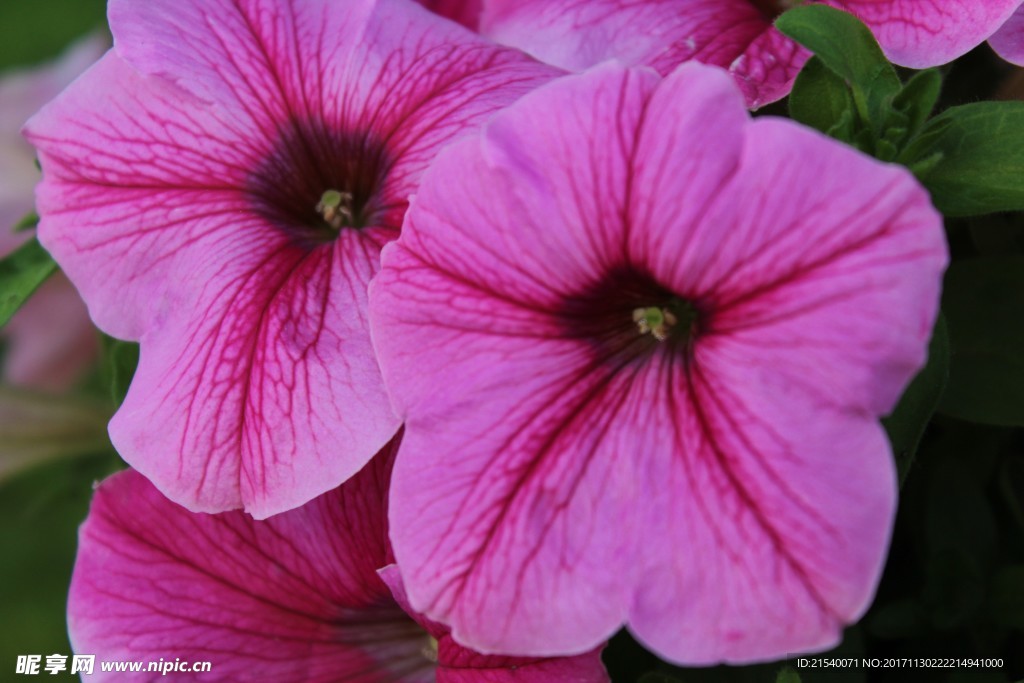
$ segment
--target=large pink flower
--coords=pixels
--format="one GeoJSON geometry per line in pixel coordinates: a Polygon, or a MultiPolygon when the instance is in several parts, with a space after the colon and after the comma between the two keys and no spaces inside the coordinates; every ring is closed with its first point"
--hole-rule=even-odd
{"type": "MultiPolygon", "coordinates": [[[[799,3],[795,0],[486,0],[481,23],[482,32],[500,42],[518,47],[551,63],[577,71],[612,57],[628,64],[647,64],[666,74],[683,61],[694,60],[727,68],[741,87],[750,106],[756,107],[786,96],[809,53],[774,29],[771,22],[786,8],[799,3]]],[[[822,0],[827,4],[855,13],[871,27],[890,59],[901,65],[918,68],[946,63],[985,41],[1021,4],[1022,0],[822,0]]]]}
{"type": "MultiPolygon", "coordinates": [[[[63,275],[58,273],[45,283],[4,328],[3,337],[8,347],[4,360],[2,379],[5,383],[49,391],[67,390],[95,360],[98,349],[97,336],[83,304],[73,287],[63,275]]],[[[100,37],[91,37],[74,45],[56,61],[42,66],[6,75],[0,82],[0,257],[6,256],[17,248],[29,237],[29,233],[16,234],[12,231],[16,223],[33,209],[33,190],[39,177],[33,149],[20,137],[20,128],[33,113],[56,95],[102,55],[106,47],[100,37]]]]}
{"type": "Polygon", "coordinates": [[[386,382],[407,427],[391,490],[392,543],[414,608],[453,627],[454,638],[473,649],[538,655],[586,651],[626,622],[640,639],[668,660],[691,663],[758,660],[829,646],[867,607],[882,566],[894,510],[894,464],[878,417],[890,411],[925,357],[947,257],[941,219],[906,169],[883,164],[784,119],[749,119],[738,91],[723,71],[688,63],[662,82],[652,71],[606,66],[543,87],[495,117],[481,134],[447,149],[427,174],[398,241],[385,249],[383,270],[371,286],[371,322],[386,382]]]}
{"type": "Polygon", "coordinates": [[[399,426],[383,388],[366,325],[366,285],[379,268],[379,250],[398,230],[421,173],[440,148],[554,73],[515,51],[500,48],[404,0],[146,0],[111,0],[108,12],[116,49],[27,125],[27,134],[41,151],[44,179],[39,189],[40,237],[81,291],[97,324],[114,336],[141,342],[141,361],[126,400],[109,427],[118,451],[170,498],[196,511],[219,511],[243,507],[258,518],[290,509],[335,486],[355,472],[392,437],[399,426]]]}
{"type": "MultiPolygon", "coordinates": [[[[447,630],[407,611],[401,579],[394,565],[378,572],[388,561],[385,503],[393,449],[388,448],[344,485],[298,508],[261,523],[238,511],[214,515],[191,513],[167,500],[141,476],[131,471],[115,475],[99,487],[88,519],[81,529],[79,549],[69,597],[69,629],[75,652],[93,654],[100,660],[129,660],[211,662],[210,674],[172,676],[172,680],[295,683],[425,683],[436,679],[441,683],[601,683],[608,681],[597,650],[578,657],[537,660],[484,656],[454,644],[447,630]]],[[[101,675],[97,664],[95,680],[154,681],[153,673],[101,675]]]]}

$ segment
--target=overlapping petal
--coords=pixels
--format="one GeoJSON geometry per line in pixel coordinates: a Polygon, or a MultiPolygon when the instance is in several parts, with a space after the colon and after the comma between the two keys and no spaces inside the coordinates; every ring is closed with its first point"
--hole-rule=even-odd
{"type": "MultiPolygon", "coordinates": [[[[190,679],[206,681],[278,681],[282,683],[332,683],[339,680],[424,682],[433,680],[432,665],[420,652],[427,643],[426,633],[406,616],[375,573],[386,557],[384,494],[391,462],[390,448],[341,488],[319,497],[304,506],[261,523],[240,512],[211,515],[191,513],[167,500],[141,476],[133,471],[117,474],[99,487],[88,520],[83,524],[69,600],[69,631],[75,652],[94,653],[100,660],[209,661],[212,671],[190,679]]],[[[99,673],[96,680],[152,680],[152,674],[99,673]]]]}
{"type": "Polygon", "coordinates": [[[989,42],[993,49],[1002,57],[1008,61],[1019,66],[1024,66],[1024,9],[1018,9],[1002,27],[990,38],[989,42]]]}
{"type": "Polygon", "coordinates": [[[915,68],[923,68],[944,64],[963,55],[989,38],[1021,5],[1021,0],[989,0],[982,2],[970,0],[829,0],[828,4],[847,10],[861,18],[872,30],[890,60],[900,65],[915,68]]]}
{"type": "MultiPolygon", "coordinates": [[[[261,522],[237,511],[211,515],[190,512],[166,500],[146,479],[131,471],[118,474],[99,486],[91,511],[82,529],[69,601],[69,629],[76,652],[94,653],[101,660],[210,662],[211,670],[187,680],[236,682],[272,680],[279,683],[358,681],[362,683],[513,683],[607,683],[599,649],[580,657],[539,660],[479,655],[454,644],[445,629],[409,611],[400,576],[393,564],[378,573],[388,560],[386,500],[396,441],[342,486],[298,508],[261,522]]],[[[115,672],[107,677],[97,669],[98,680],[152,680],[152,672],[133,676],[115,672]]]]}
{"type": "Polygon", "coordinates": [[[217,511],[241,507],[261,518],[299,505],[352,475],[392,437],[399,423],[387,400],[368,338],[365,287],[376,271],[379,248],[397,235],[407,203],[422,172],[440,148],[555,73],[511,50],[501,49],[403,0],[360,0],[339,5],[328,0],[179,2],[114,0],[109,10],[117,48],[29,124],[27,134],[40,150],[45,178],[38,192],[41,239],[83,293],[94,319],[107,333],[142,342],[140,367],[125,404],[111,425],[112,437],[121,454],[163,491],[192,510],[217,511]],[[350,192],[356,226],[333,235],[315,211],[326,190],[350,192]]]}
{"type": "Polygon", "coordinates": [[[808,54],[771,28],[772,17],[749,0],[486,0],[480,31],[497,41],[518,47],[552,64],[578,71],[612,58],[627,65],[650,65],[664,75],[685,61],[694,60],[726,68],[733,74],[753,108],[785,96],[808,54]]]}
{"type": "Polygon", "coordinates": [[[545,654],[587,651],[624,623],[664,658],[682,662],[750,661],[827,646],[864,610],[879,576],[894,508],[893,464],[877,417],[889,410],[924,358],[946,256],[941,221],[925,193],[902,168],[883,165],[790,123],[747,119],[740,95],[721,72],[688,64],[662,83],[649,71],[606,66],[543,88],[494,118],[481,137],[459,143],[440,156],[417,196],[400,240],[385,250],[383,271],[371,287],[371,319],[387,385],[407,428],[392,487],[392,539],[413,608],[452,627],[455,640],[481,651],[545,654]],[[635,310],[660,303],[695,317],[664,343],[637,329],[635,310]]]}
{"type": "Polygon", "coordinates": [[[420,615],[410,606],[400,571],[395,564],[380,569],[379,574],[390,589],[397,603],[435,639],[437,652],[437,683],[513,683],[518,681],[533,683],[604,683],[609,680],[601,661],[599,648],[579,656],[536,659],[498,655],[484,655],[461,646],[451,637],[449,629],[420,615]]]}
{"type": "MultiPolygon", "coordinates": [[[[727,68],[743,91],[749,106],[755,108],[784,97],[809,54],[773,28],[774,17],[797,3],[786,0],[486,0],[479,30],[497,41],[520,48],[552,64],[578,71],[612,58],[628,65],[647,64],[665,75],[684,61],[694,60],[727,68]]],[[[1021,0],[952,0],[820,0],[824,3],[852,12],[871,27],[890,60],[908,67],[922,68],[947,63],[987,40],[1021,4],[1021,0]]]]}

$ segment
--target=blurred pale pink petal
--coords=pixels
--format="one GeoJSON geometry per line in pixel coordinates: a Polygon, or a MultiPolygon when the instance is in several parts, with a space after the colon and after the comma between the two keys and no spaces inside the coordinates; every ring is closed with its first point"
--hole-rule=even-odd
{"type": "MultiPolygon", "coordinates": [[[[57,392],[69,388],[95,360],[98,349],[97,338],[86,310],[75,290],[63,275],[58,273],[45,283],[4,328],[3,337],[7,347],[1,379],[7,384],[57,392]]],[[[6,75],[0,81],[0,258],[14,251],[31,233],[14,233],[13,227],[34,208],[33,190],[39,179],[33,148],[21,137],[20,129],[32,114],[55,96],[102,55],[106,48],[105,39],[94,35],[74,45],[54,63],[6,75]]]]}
{"type": "Polygon", "coordinates": [[[35,151],[22,137],[20,131],[25,122],[40,108],[54,97],[101,56],[106,49],[106,42],[102,37],[92,36],[73,45],[58,59],[45,65],[4,74],[0,81],[0,254],[6,254],[25,238],[12,234],[11,228],[34,208],[33,189],[40,177],[35,165],[35,151]]]}
{"type": "Polygon", "coordinates": [[[689,63],[662,81],[651,71],[606,66],[545,86],[496,116],[481,135],[456,144],[437,158],[417,196],[400,239],[385,249],[383,270],[371,287],[371,321],[387,385],[407,427],[391,490],[392,541],[412,607],[450,627],[457,642],[480,651],[542,655],[588,651],[624,624],[660,656],[680,663],[746,662],[828,647],[865,610],[881,572],[895,506],[894,465],[878,417],[891,410],[907,382],[923,364],[947,257],[942,222],[925,192],[903,168],[883,164],[788,121],[748,118],[740,94],[724,72],[689,63]]]}
{"type": "Polygon", "coordinates": [[[993,49],[1002,57],[1008,61],[1019,66],[1024,66],[1024,9],[1020,9],[1005,23],[997,33],[990,38],[989,42],[993,49]]]}
{"type": "MultiPolygon", "coordinates": [[[[74,650],[107,659],[210,661],[211,671],[187,680],[218,682],[273,681],[277,683],[429,683],[435,680],[445,683],[607,683],[598,651],[583,657],[539,661],[479,655],[458,647],[435,625],[408,613],[395,567],[376,573],[387,561],[386,495],[394,451],[392,444],[345,484],[298,508],[259,522],[238,511],[212,515],[192,513],[168,501],[144,478],[131,470],[111,477],[98,488],[89,517],[82,527],[69,600],[69,629],[74,650]]],[[[153,675],[97,674],[96,680],[151,681],[153,675]]]]}
{"type": "Polygon", "coordinates": [[[39,190],[40,238],[82,292],[98,325],[114,336],[141,342],[140,364],[125,402],[111,424],[112,439],[122,456],[175,501],[199,512],[242,508],[261,518],[295,507],[348,479],[393,436],[399,425],[382,385],[366,322],[366,285],[377,271],[380,247],[396,236],[420,175],[439,149],[533,87],[550,79],[556,72],[512,50],[501,48],[405,0],[300,0],[289,5],[269,0],[111,0],[109,14],[117,48],[31,122],[26,132],[40,150],[45,176],[39,190]],[[328,190],[336,193],[338,205],[329,209],[321,201],[328,190]]]}
{"type": "Polygon", "coordinates": [[[7,346],[4,362],[3,380],[11,385],[55,392],[66,390],[96,361],[99,349],[97,333],[77,292],[64,275],[58,272],[40,287],[4,328],[4,335],[7,346]]]}

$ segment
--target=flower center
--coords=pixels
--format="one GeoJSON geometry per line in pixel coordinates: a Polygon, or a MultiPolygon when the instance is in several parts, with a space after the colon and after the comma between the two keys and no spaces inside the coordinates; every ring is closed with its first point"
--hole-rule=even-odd
{"type": "Polygon", "coordinates": [[[701,313],[696,303],[674,293],[649,276],[633,268],[621,267],[611,271],[603,278],[564,300],[556,312],[556,316],[566,335],[587,340],[601,358],[614,362],[638,360],[660,352],[683,356],[689,353],[701,330],[701,313]]]}
{"type": "Polygon", "coordinates": [[[437,663],[438,659],[438,641],[432,636],[428,635],[426,644],[421,648],[421,653],[426,660],[432,663],[437,663]]]}
{"type": "Polygon", "coordinates": [[[369,136],[343,130],[320,121],[292,121],[280,126],[278,138],[250,175],[247,185],[247,196],[257,213],[301,244],[310,246],[335,240],[343,230],[379,226],[398,229],[400,225],[385,225],[391,219],[379,194],[390,165],[384,146],[369,136]]]}
{"type": "Polygon", "coordinates": [[[353,197],[351,193],[331,189],[324,192],[315,208],[328,226],[335,230],[339,230],[345,227],[352,227],[355,220],[353,209],[353,197]]]}

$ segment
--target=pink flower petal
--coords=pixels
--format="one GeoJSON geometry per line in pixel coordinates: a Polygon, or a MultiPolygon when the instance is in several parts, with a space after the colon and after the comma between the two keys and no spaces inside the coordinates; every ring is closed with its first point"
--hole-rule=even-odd
{"type": "MultiPolygon", "coordinates": [[[[576,72],[612,58],[627,65],[650,65],[664,75],[685,61],[694,60],[729,69],[753,109],[786,96],[809,53],[771,27],[773,19],[792,3],[785,0],[596,0],[485,0],[479,29],[496,41],[517,47],[545,61],[576,72]]],[[[1021,5],[1021,0],[820,0],[824,3],[852,12],[869,25],[892,62],[920,69],[950,62],[983,42],[1021,5]]]]}
{"type": "MultiPolygon", "coordinates": [[[[99,487],[89,516],[83,526],[69,600],[69,628],[75,652],[96,654],[99,660],[211,662],[211,671],[188,680],[236,682],[272,680],[279,683],[358,681],[368,683],[432,683],[436,680],[475,683],[608,683],[598,649],[580,657],[541,660],[487,656],[468,651],[453,642],[444,628],[409,612],[400,576],[394,564],[377,571],[388,559],[385,505],[396,440],[342,487],[261,523],[238,511],[212,515],[192,513],[168,501],[137,473],[129,471],[113,476],[99,487]]],[[[152,673],[103,675],[97,667],[98,680],[153,680],[152,673]]]]}
{"type": "MultiPolygon", "coordinates": [[[[748,123],[741,160],[727,186],[712,194],[697,217],[682,205],[691,197],[645,184],[658,166],[640,168],[637,186],[653,188],[632,220],[649,224],[663,220],[663,231],[635,231],[630,251],[646,261],[673,291],[681,291],[715,312],[704,323],[710,339],[722,337],[748,346],[767,371],[787,374],[787,380],[825,404],[829,403],[880,416],[892,410],[908,380],[924,362],[940,292],[936,275],[946,267],[945,235],[933,229],[942,220],[918,184],[902,167],[879,165],[838,145],[823,144],[823,138],[791,122],[769,118],[748,123]],[[772,189],[766,192],[766,178],[771,179],[772,189]]],[[[640,139],[638,157],[659,159],[682,155],[684,146],[665,148],[662,134],[640,139]]]]}
{"type": "Polygon", "coordinates": [[[119,452],[168,496],[194,510],[214,512],[241,507],[261,518],[292,508],[343,482],[387,442],[399,427],[382,387],[366,324],[366,284],[377,270],[379,248],[397,235],[410,196],[436,151],[557,72],[510,50],[502,49],[404,0],[357,0],[340,6],[327,0],[302,0],[288,5],[260,0],[156,0],[144,3],[114,0],[109,11],[117,49],[29,123],[26,133],[41,150],[45,178],[38,191],[41,239],[83,293],[95,321],[110,334],[142,343],[140,367],[126,402],[110,427],[119,452]],[[350,192],[356,228],[330,229],[316,206],[327,189],[350,192]]]}
{"type": "Polygon", "coordinates": [[[925,68],[947,63],[963,55],[989,38],[1011,15],[1022,4],[1021,0],[886,0],[829,0],[828,4],[847,10],[861,18],[872,30],[890,60],[897,64],[913,68],[925,68]]]}
{"type": "Polygon", "coordinates": [[[990,38],[989,42],[993,49],[1002,57],[1008,61],[1019,66],[1024,66],[1024,9],[1018,9],[1002,27],[990,38]]]}
{"type": "MultiPolygon", "coordinates": [[[[211,672],[188,680],[236,682],[270,680],[281,683],[333,683],[341,679],[380,682],[426,683],[433,680],[433,664],[421,654],[428,637],[394,602],[375,569],[386,561],[384,499],[391,462],[390,452],[384,452],[346,485],[294,510],[260,523],[238,511],[213,516],[191,513],[167,500],[141,476],[131,471],[116,475],[99,486],[89,517],[80,531],[79,550],[69,596],[69,630],[75,652],[96,654],[99,660],[211,661],[211,672]]],[[[101,673],[96,666],[95,680],[153,680],[153,674],[101,673]]]]}
{"type": "Polygon", "coordinates": [[[385,250],[383,270],[371,287],[371,320],[386,382],[407,427],[391,491],[391,538],[413,608],[451,627],[455,640],[478,651],[543,655],[588,651],[625,622],[662,657],[680,662],[752,661],[828,646],[864,610],[882,567],[894,505],[893,464],[877,417],[889,408],[923,361],[946,257],[941,219],[907,171],[880,163],[792,123],[747,119],[739,95],[722,72],[687,64],[661,83],[649,72],[606,66],[544,87],[495,117],[480,138],[459,142],[439,157],[416,197],[401,238],[385,250]],[[637,328],[634,315],[652,305],[679,314],[664,343],[637,328]]]}
{"type": "Polygon", "coordinates": [[[694,60],[726,68],[733,74],[752,108],[785,97],[808,54],[770,27],[772,18],[748,0],[646,0],[641,2],[556,0],[486,0],[480,31],[499,42],[520,48],[547,62],[571,70],[578,71],[612,58],[626,65],[649,65],[664,75],[685,61],[694,60]]]}
{"type": "Polygon", "coordinates": [[[243,507],[259,519],[300,504],[319,494],[326,481],[344,481],[363,466],[359,456],[385,443],[398,427],[380,382],[376,361],[365,330],[366,285],[376,270],[379,246],[351,230],[340,236],[334,246],[307,252],[269,234],[261,245],[254,225],[246,244],[220,272],[197,272],[197,281],[208,282],[199,301],[169,311],[157,330],[143,335],[140,365],[125,401],[109,426],[113,444],[170,497],[194,510],[213,511],[243,507]],[[180,457],[139,457],[151,453],[180,453],[180,457]]]}

